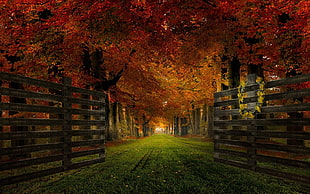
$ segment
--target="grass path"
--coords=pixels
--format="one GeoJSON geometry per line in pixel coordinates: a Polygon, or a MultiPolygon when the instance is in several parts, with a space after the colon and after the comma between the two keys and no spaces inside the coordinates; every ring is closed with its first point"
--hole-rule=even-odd
{"type": "Polygon", "coordinates": [[[307,193],[307,190],[301,186],[290,182],[285,182],[275,178],[215,163],[212,158],[213,152],[213,144],[208,142],[203,141],[199,138],[179,138],[166,135],[156,135],[145,139],[137,140],[128,140],[127,143],[107,148],[106,162],[94,165],[77,170],[45,177],[40,179],[7,186],[2,189],[2,193],[92,193],[106,193],[110,194],[115,193],[307,193]]]}

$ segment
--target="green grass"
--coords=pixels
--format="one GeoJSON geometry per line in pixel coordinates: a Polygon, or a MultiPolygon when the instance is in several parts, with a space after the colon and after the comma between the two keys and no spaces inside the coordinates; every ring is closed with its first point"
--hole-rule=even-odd
{"type": "Polygon", "coordinates": [[[216,163],[213,162],[213,144],[208,142],[203,141],[199,138],[180,138],[164,135],[157,135],[141,140],[130,140],[125,144],[107,148],[106,162],[75,170],[17,184],[6,186],[2,188],[2,193],[110,193],[108,194],[117,193],[307,193],[307,189],[301,185],[248,171],[216,163]]]}

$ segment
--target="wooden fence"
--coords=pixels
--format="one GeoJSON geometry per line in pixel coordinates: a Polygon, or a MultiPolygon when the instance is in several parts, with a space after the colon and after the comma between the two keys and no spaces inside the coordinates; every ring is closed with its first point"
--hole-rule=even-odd
{"type": "Polygon", "coordinates": [[[44,176],[93,164],[103,162],[105,158],[104,140],[105,124],[105,94],[102,92],[73,87],[69,78],[64,78],[62,84],[39,80],[31,78],[0,72],[0,162],[0,185],[6,185],[44,176]]]}
{"type": "Polygon", "coordinates": [[[255,107],[260,106],[257,104],[258,96],[256,93],[260,87],[265,87],[264,103],[261,107],[261,112],[256,111],[254,119],[248,117],[240,116],[240,105],[241,88],[237,88],[215,93],[214,112],[214,161],[267,174],[295,181],[306,184],[310,184],[310,132],[309,128],[310,124],[310,105],[309,101],[310,91],[309,84],[310,78],[310,74],[309,74],[268,82],[264,85],[255,83],[254,75],[249,75],[247,83],[248,83],[243,92],[249,95],[242,100],[254,111],[255,107]]]}

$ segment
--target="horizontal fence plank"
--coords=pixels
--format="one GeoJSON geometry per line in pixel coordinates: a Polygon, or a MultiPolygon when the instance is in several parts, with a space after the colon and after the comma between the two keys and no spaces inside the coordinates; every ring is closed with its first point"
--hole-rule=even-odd
{"type": "Polygon", "coordinates": [[[61,126],[65,124],[66,122],[66,121],[58,119],[35,119],[17,118],[0,118],[0,126],[30,126],[28,125],[35,126],[39,125],[44,126],[61,126]]]}
{"type": "Polygon", "coordinates": [[[26,112],[34,112],[49,113],[62,114],[66,111],[63,108],[59,107],[46,106],[34,105],[27,104],[13,103],[1,103],[0,101],[0,109],[3,110],[17,111],[26,112]]]}
{"type": "Polygon", "coordinates": [[[310,132],[295,132],[277,131],[269,131],[261,130],[253,132],[254,131],[240,130],[230,130],[225,129],[221,130],[214,130],[214,133],[217,135],[226,135],[243,136],[247,136],[252,135],[257,137],[274,138],[287,138],[303,140],[310,140],[310,132]]]}
{"type": "Polygon", "coordinates": [[[21,90],[20,89],[4,88],[0,87],[0,91],[1,95],[14,97],[21,98],[25,98],[41,100],[48,101],[59,101],[59,102],[63,101],[64,96],[49,94],[44,93],[36,92],[21,90]]]}
{"type": "Polygon", "coordinates": [[[254,124],[254,120],[250,119],[244,120],[246,119],[241,119],[243,120],[215,120],[214,123],[215,126],[232,126],[230,125],[238,126],[249,125],[254,124]]]}
{"type": "Polygon", "coordinates": [[[72,120],[71,123],[72,125],[87,126],[101,126],[105,124],[105,121],[104,120],[100,121],[102,120],[72,120]]]}
{"type": "Polygon", "coordinates": [[[287,112],[304,111],[309,111],[310,109],[310,103],[301,103],[303,104],[298,104],[282,105],[270,106],[262,107],[262,113],[270,113],[283,112],[287,112]]]}
{"type": "Polygon", "coordinates": [[[232,95],[236,95],[238,92],[238,88],[233,88],[235,89],[230,89],[214,93],[214,98],[217,99],[221,97],[229,96],[232,95]]]}
{"type": "Polygon", "coordinates": [[[214,123],[215,126],[239,126],[255,124],[257,126],[262,126],[271,125],[269,126],[275,125],[282,126],[291,125],[302,126],[306,126],[310,125],[310,118],[293,118],[295,119],[289,118],[291,119],[252,119],[228,120],[215,120],[214,123]]]}
{"type": "Polygon", "coordinates": [[[254,122],[257,126],[274,125],[280,126],[280,125],[284,126],[291,125],[302,126],[306,126],[310,125],[310,118],[291,118],[287,119],[255,119],[255,122],[254,122]]]}
{"type": "Polygon", "coordinates": [[[281,131],[267,131],[263,130],[261,131],[257,131],[256,133],[256,137],[276,138],[287,138],[303,140],[310,140],[310,132],[297,132],[289,131],[291,132],[281,131]]]}
{"type": "Polygon", "coordinates": [[[85,95],[90,95],[100,97],[106,97],[106,94],[104,92],[100,92],[98,91],[92,90],[81,88],[76,87],[72,86],[69,87],[71,92],[84,94],[85,95]]]}
{"type": "MultiPolygon", "coordinates": [[[[238,93],[238,88],[233,88],[235,89],[230,89],[215,93],[214,96],[214,98],[217,98],[215,99],[226,96],[237,95],[238,93]]],[[[248,85],[244,88],[244,92],[248,92],[250,91],[257,90],[259,89],[259,85],[257,84],[251,84],[253,85],[248,85]]]]}
{"type": "Polygon", "coordinates": [[[216,153],[229,155],[234,156],[242,157],[247,158],[248,156],[248,154],[244,152],[240,152],[232,150],[223,149],[217,148],[215,148],[214,151],[216,153]]]}
{"type": "MultiPolygon", "coordinates": [[[[310,74],[304,74],[306,75],[301,75],[288,78],[284,79],[266,82],[265,87],[266,89],[276,87],[300,83],[310,81],[310,74]]],[[[218,98],[226,96],[235,95],[237,95],[238,91],[238,88],[234,88],[234,89],[225,90],[214,94],[214,98],[218,98]]],[[[257,90],[259,89],[259,85],[257,84],[252,84],[254,85],[249,85],[244,88],[244,92],[253,91],[253,90],[257,90]]]]}
{"type": "Polygon", "coordinates": [[[80,125],[93,126],[104,125],[105,121],[95,120],[73,120],[69,122],[69,121],[57,119],[35,119],[15,118],[0,118],[0,126],[27,126],[31,125],[32,126],[55,126],[70,125],[68,124],[75,125],[80,125]]]}
{"type": "Polygon", "coordinates": [[[44,157],[36,158],[31,158],[23,160],[16,161],[10,162],[5,163],[0,166],[0,170],[7,170],[21,168],[34,165],[42,164],[51,162],[60,161],[62,160],[64,156],[62,154],[60,155],[56,155],[44,157]]]}
{"type": "Polygon", "coordinates": [[[4,80],[13,82],[22,84],[33,85],[46,88],[54,89],[58,90],[62,90],[63,86],[63,84],[56,83],[42,80],[39,80],[34,78],[26,77],[19,75],[4,72],[0,72],[0,80],[4,80]]]}
{"type": "Polygon", "coordinates": [[[26,139],[45,138],[51,138],[64,137],[67,133],[67,135],[76,136],[96,135],[101,135],[103,134],[105,130],[101,130],[97,129],[99,130],[80,130],[60,131],[31,131],[11,132],[0,132],[0,140],[7,140],[26,139]]]}
{"type": "Polygon", "coordinates": [[[104,152],[104,148],[95,148],[97,149],[93,149],[84,151],[74,152],[68,155],[72,158],[79,157],[90,155],[98,154],[104,152]]]}
{"type": "Polygon", "coordinates": [[[0,148],[0,156],[8,155],[21,154],[19,153],[25,154],[33,152],[42,151],[46,151],[50,150],[61,149],[64,147],[64,143],[60,142],[58,143],[38,144],[34,145],[27,145],[14,147],[6,148],[0,148]]]}
{"type": "Polygon", "coordinates": [[[104,114],[104,112],[100,110],[96,110],[80,109],[71,109],[71,113],[73,114],[84,115],[95,116],[99,116],[104,114]]]}
{"type": "Polygon", "coordinates": [[[214,130],[214,134],[219,135],[228,135],[243,136],[247,136],[251,134],[252,132],[244,130],[230,130],[224,129],[226,130],[214,130]]]}
{"type": "Polygon", "coordinates": [[[100,101],[90,100],[86,99],[74,98],[67,98],[70,103],[76,104],[80,104],[90,106],[104,106],[105,104],[104,102],[100,101]]]}
{"type": "Polygon", "coordinates": [[[270,81],[265,84],[265,88],[269,88],[283,86],[288,85],[301,83],[305,82],[310,81],[310,74],[305,74],[303,75],[299,75],[292,77],[287,78],[278,80],[270,81]]]}
{"type": "Polygon", "coordinates": [[[105,130],[103,129],[97,129],[95,130],[93,129],[89,130],[74,130],[70,131],[70,134],[73,136],[79,136],[94,135],[100,135],[104,134],[105,130]]]}
{"type": "Polygon", "coordinates": [[[304,176],[291,173],[280,171],[269,168],[257,166],[256,168],[256,172],[260,172],[261,173],[270,175],[291,180],[310,185],[310,176],[304,176]]]}
{"type": "MultiPolygon", "coordinates": [[[[232,106],[239,106],[239,99],[230,99],[232,100],[228,100],[217,102],[214,103],[214,107],[232,106]]],[[[244,98],[244,102],[245,104],[255,102],[257,102],[257,97],[253,96],[255,97],[250,97],[244,98]]]]}
{"type": "Polygon", "coordinates": [[[302,161],[290,159],[276,157],[260,155],[258,153],[256,156],[257,161],[262,162],[269,162],[281,164],[288,166],[297,167],[299,168],[310,169],[310,162],[306,161],[302,161]]]}
{"type": "Polygon", "coordinates": [[[246,148],[250,146],[250,143],[248,142],[242,141],[232,140],[216,139],[214,141],[215,144],[231,145],[235,146],[244,147],[246,148]]]}
{"type": "Polygon", "coordinates": [[[0,140],[14,140],[18,139],[37,138],[49,138],[60,137],[64,137],[65,134],[64,131],[24,131],[20,132],[1,132],[0,135],[0,140]]]}
{"type": "MultiPolygon", "coordinates": [[[[270,106],[265,106],[261,108],[261,113],[257,113],[258,115],[263,114],[271,113],[286,112],[305,111],[309,111],[310,109],[310,103],[303,103],[301,104],[280,105],[270,106]]],[[[229,116],[229,115],[233,116],[240,115],[239,110],[240,109],[233,109],[229,110],[215,110],[214,112],[214,116],[218,117],[225,116],[229,116]]]]}
{"type": "MultiPolygon", "coordinates": [[[[286,99],[299,98],[307,96],[310,96],[310,88],[308,88],[306,89],[296,90],[287,92],[279,93],[268,94],[264,96],[265,100],[264,98],[265,101],[279,100],[286,99]]],[[[233,106],[239,106],[239,99],[235,98],[233,99],[222,101],[214,102],[214,107],[233,106]]],[[[250,97],[244,98],[244,103],[246,104],[254,102],[257,102],[257,98],[255,95],[254,97],[250,97]]]]}
{"type": "Polygon", "coordinates": [[[85,140],[72,142],[69,144],[73,147],[77,147],[89,145],[95,145],[104,143],[104,139],[97,139],[93,140],[85,140]]]}
{"type": "MultiPolygon", "coordinates": [[[[26,112],[34,112],[49,113],[60,114],[64,114],[67,110],[61,107],[44,106],[36,105],[25,104],[13,103],[1,103],[0,101],[0,109],[3,110],[17,111],[26,112]]],[[[70,110],[72,114],[91,115],[100,115],[104,112],[102,111],[97,110],[79,109],[68,109],[70,110]]]]}
{"type": "Polygon", "coordinates": [[[265,101],[278,100],[287,99],[296,98],[300,98],[308,96],[310,96],[310,88],[306,88],[306,89],[295,90],[286,92],[270,94],[265,95],[264,98],[265,101]]]}
{"type": "Polygon", "coordinates": [[[264,150],[277,151],[291,153],[302,154],[306,155],[310,155],[310,148],[308,147],[294,146],[290,145],[278,144],[272,144],[262,143],[256,142],[256,148],[259,150],[264,150]]]}
{"type": "Polygon", "coordinates": [[[50,168],[48,169],[39,171],[25,174],[20,175],[16,176],[8,177],[9,178],[0,179],[0,185],[7,185],[20,182],[25,181],[32,179],[43,177],[49,175],[51,175],[56,173],[63,172],[64,171],[64,167],[62,166],[58,167],[50,168]]]}
{"type": "Polygon", "coordinates": [[[240,115],[239,110],[240,109],[233,109],[229,110],[215,110],[214,112],[214,116],[217,117],[225,116],[236,115],[240,115]]]}

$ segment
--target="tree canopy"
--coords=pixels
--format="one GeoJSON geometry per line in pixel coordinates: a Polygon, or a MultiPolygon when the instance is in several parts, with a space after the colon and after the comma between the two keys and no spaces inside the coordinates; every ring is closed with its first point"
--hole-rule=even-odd
{"type": "Polygon", "coordinates": [[[165,116],[167,118],[189,111],[195,104],[203,103],[212,104],[213,94],[221,80],[221,68],[230,66],[233,61],[238,61],[242,67],[260,66],[266,75],[284,76],[291,67],[302,73],[309,73],[309,52],[310,38],[309,33],[310,3],[306,0],[205,0],[132,0],[128,1],[120,0],[107,1],[87,0],[82,1],[74,0],[2,0],[0,8],[0,70],[17,73],[47,80],[60,81],[63,76],[73,77],[73,85],[82,86],[90,85],[95,88],[109,92],[111,101],[119,101],[137,113],[152,118],[165,116]]]}

